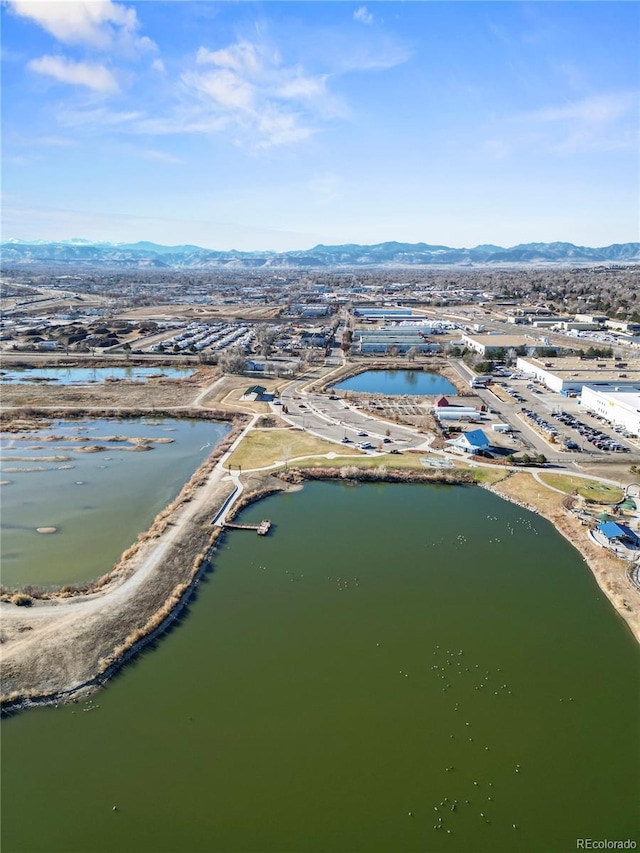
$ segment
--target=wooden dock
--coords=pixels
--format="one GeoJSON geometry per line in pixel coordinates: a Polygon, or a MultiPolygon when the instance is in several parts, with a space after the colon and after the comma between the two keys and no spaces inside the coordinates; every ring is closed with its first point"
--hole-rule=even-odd
{"type": "Polygon", "coordinates": [[[225,522],[222,526],[226,529],[245,530],[250,530],[254,531],[259,535],[266,535],[269,533],[271,526],[271,520],[263,520],[257,525],[249,525],[230,523],[225,522]]]}

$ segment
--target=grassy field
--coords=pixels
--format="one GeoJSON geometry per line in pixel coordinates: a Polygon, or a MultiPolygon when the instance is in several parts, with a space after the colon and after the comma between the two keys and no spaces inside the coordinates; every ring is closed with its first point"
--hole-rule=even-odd
{"type": "Polygon", "coordinates": [[[568,494],[575,491],[582,497],[588,500],[601,503],[617,503],[624,498],[623,492],[620,488],[568,475],[541,473],[539,478],[545,483],[568,494]]]}
{"type": "Polygon", "coordinates": [[[300,456],[334,453],[344,457],[352,457],[360,455],[356,450],[329,442],[299,430],[270,428],[262,430],[252,430],[241,443],[228,461],[228,466],[235,467],[239,465],[244,469],[259,468],[272,464],[279,460],[288,461],[300,456]]]}
{"type": "MultiPolygon", "coordinates": [[[[403,453],[405,454],[387,454],[379,456],[363,456],[352,459],[345,460],[346,464],[360,468],[377,468],[430,471],[437,471],[438,469],[424,466],[419,459],[423,458],[423,454],[403,453]]],[[[477,482],[482,483],[492,483],[502,479],[505,475],[504,470],[485,468],[470,469],[465,465],[457,464],[453,467],[467,470],[471,470],[477,482]]],[[[327,459],[305,460],[296,463],[296,467],[301,468],[310,467],[317,468],[324,467],[329,468],[336,467],[337,460],[327,459]]],[[[445,471],[453,469],[441,469],[445,471]]]]}

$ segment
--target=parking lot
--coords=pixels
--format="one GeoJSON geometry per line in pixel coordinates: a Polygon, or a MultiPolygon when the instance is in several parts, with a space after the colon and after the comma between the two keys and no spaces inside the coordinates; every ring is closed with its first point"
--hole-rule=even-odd
{"type": "MultiPolygon", "coordinates": [[[[556,420],[574,430],[578,435],[598,449],[607,452],[630,452],[630,447],[620,442],[598,428],[589,425],[568,412],[562,411],[553,415],[556,420]]],[[[580,449],[576,441],[572,439],[565,439],[565,446],[569,449],[580,449]]]]}
{"type": "Polygon", "coordinates": [[[479,391],[479,395],[491,410],[497,413],[501,419],[516,429],[529,452],[541,452],[549,457],[550,453],[559,454],[559,458],[581,458],[577,455],[608,457],[640,451],[640,442],[607,422],[586,411],[579,405],[579,398],[563,396],[520,374],[504,371],[487,389],[479,391]]]}

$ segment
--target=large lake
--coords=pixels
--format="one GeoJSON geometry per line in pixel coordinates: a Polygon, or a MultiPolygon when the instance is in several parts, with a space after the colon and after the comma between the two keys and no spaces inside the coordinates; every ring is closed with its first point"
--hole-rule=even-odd
{"type": "Polygon", "coordinates": [[[48,586],[90,580],[107,572],[142,531],[147,530],[155,515],[175,497],[183,485],[229,429],[227,424],[204,421],[171,419],[98,419],[87,421],[56,421],[50,428],[27,434],[21,433],[2,436],[1,479],[9,484],[2,486],[2,583],[9,587],[31,584],[48,586]],[[56,527],[59,531],[52,535],[38,534],[37,527],[56,527]],[[149,439],[147,452],[135,452],[141,439],[149,439]],[[97,452],[82,450],[91,447],[103,448],[97,452]]]}
{"type": "Polygon", "coordinates": [[[387,395],[454,395],[458,393],[454,385],[440,374],[414,370],[368,370],[335,385],[335,389],[387,395]]]}
{"type": "Polygon", "coordinates": [[[141,382],[145,382],[149,379],[161,377],[172,379],[185,378],[194,372],[193,368],[129,366],[119,367],[89,368],[67,367],[45,368],[34,367],[30,369],[14,368],[3,369],[0,373],[0,381],[11,383],[44,382],[48,383],[55,382],[62,385],[67,385],[100,383],[109,380],[127,380],[141,382]]]}
{"type": "Polygon", "coordinates": [[[247,523],[269,517],[277,526],[267,539],[240,531],[229,534],[213,557],[213,567],[182,623],[87,703],[24,712],[3,723],[3,853],[367,853],[459,851],[463,853],[565,853],[576,848],[576,838],[639,840],[639,653],[631,634],[599,590],[581,556],[545,521],[478,488],[314,483],[299,493],[272,497],[241,514],[247,523]]]}

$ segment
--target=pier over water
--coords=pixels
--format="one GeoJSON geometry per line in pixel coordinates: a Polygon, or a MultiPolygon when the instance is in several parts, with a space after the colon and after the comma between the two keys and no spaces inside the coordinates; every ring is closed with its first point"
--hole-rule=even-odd
{"type": "Polygon", "coordinates": [[[268,520],[263,520],[257,525],[240,524],[223,522],[222,527],[226,529],[245,530],[251,530],[257,532],[258,535],[266,535],[269,533],[271,526],[271,521],[267,519],[268,520]]]}

